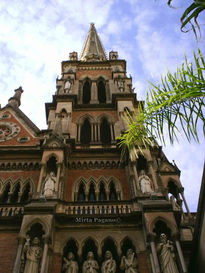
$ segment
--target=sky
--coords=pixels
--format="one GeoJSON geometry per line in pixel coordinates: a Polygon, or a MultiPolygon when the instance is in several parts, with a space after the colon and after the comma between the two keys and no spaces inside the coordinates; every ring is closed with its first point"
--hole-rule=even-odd
{"type": "MultiPolygon", "coordinates": [[[[184,60],[185,52],[190,62],[193,57],[193,50],[197,48],[197,43],[192,31],[183,34],[180,29],[180,16],[192,1],[178,0],[173,0],[173,8],[168,8],[166,0],[77,0],[73,1],[57,0],[40,0],[36,1],[20,0],[0,0],[0,103],[2,107],[6,105],[8,100],[14,94],[14,90],[21,85],[24,91],[22,97],[20,109],[41,129],[47,129],[45,117],[45,102],[51,102],[56,89],[56,78],[61,75],[61,61],[68,60],[69,52],[76,51],[80,54],[91,22],[94,23],[107,54],[112,50],[118,51],[119,58],[127,60],[127,75],[131,74],[133,79],[133,86],[139,100],[145,99],[149,82],[158,83],[161,76],[165,75],[168,69],[174,73],[184,60]]],[[[185,196],[191,211],[196,211],[204,161],[205,142],[202,133],[200,133],[200,144],[194,142],[190,144],[183,138],[172,146],[168,142],[163,150],[171,163],[173,159],[181,171],[181,182],[185,190],[185,196]]],[[[201,37],[198,44],[202,51],[205,52],[205,33],[204,28],[205,18],[204,14],[199,16],[199,22],[201,26],[201,37]]]]}

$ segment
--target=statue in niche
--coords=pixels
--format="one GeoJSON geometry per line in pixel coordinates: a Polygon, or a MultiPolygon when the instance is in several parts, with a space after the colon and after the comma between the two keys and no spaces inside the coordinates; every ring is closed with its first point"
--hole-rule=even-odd
{"type": "Polygon", "coordinates": [[[158,245],[157,246],[157,250],[161,267],[163,273],[179,273],[176,263],[175,255],[174,250],[173,242],[172,242],[168,240],[167,239],[166,233],[165,235],[164,233],[160,235],[160,241],[158,245]]]}
{"type": "Polygon", "coordinates": [[[108,249],[105,253],[105,260],[102,265],[101,270],[102,273],[115,273],[116,271],[116,262],[117,261],[113,260],[112,254],[108,249]]]}
{"type": "Polygon", "coordinates": [[[56,177],[54,172],[49,172],[51,173],[47,175],[45,181],[43,193],[45,197],[49,197],[54,195],[53,194],[55,190],[56,177]]]}
{"type": "Polygon", "coordinates": [[[152,193],[153,191],[152,186],[151,188],[151,183],[152,183],[149,177],[146,175],[144,170],[143,169],[140,173],[139,180],[139,182],[142,193],[152,193]]]}
{"type": "Polygon", "coordinates": [[[71,252],[69,252],[67,258],[64,257],[64,262],[65,262],[63,266],[63,272],[68,273],[78,273],[78,264],[74,259],[74,254],[71,252]]]}
{"type": "Polygon", "coordinates": [[[124,81],[121,79],[120,78],[117,82],[117,85],[120,91],[120,92],[124,91],[124,81]]]}
{"type": "Polygon", "coordinates": [[[71,83],[68,79],[65,84],[65,93],[69,93],[71,89],[71,83]]]}
{"type": "Polygon", "coordinates": [[[38,237],[35,237],[32,242],[33,243],[30,243],[30,239],[31,238],[27,237],[26,242],[23,249],[22,258],[21,258],[24,265],[25,263],[25,265],[23,273],[39,273],[40,259],[41,261],[42,253],[42,249],[40,246],[40,241],[38,237]]]}
{"type": "Polygon", "coordinates": [[[93,252],[89,251],[87,255],[87,259],[83,264],[83,273],[97,273],[97,272],[99,268],[97,261],[94,259],[94,255],[93,252]]]}
{"type": "Polygon", "coordinates": [[[126,254],[126,258],[125,256],[122,257],[120,267],[121,270],[125,270],[125,273],[138,273],[137,267],[138,263],[137,262],[137,257],[136,259],[135,254],[133,250],[132,249],[128,249],[126,254]]]}

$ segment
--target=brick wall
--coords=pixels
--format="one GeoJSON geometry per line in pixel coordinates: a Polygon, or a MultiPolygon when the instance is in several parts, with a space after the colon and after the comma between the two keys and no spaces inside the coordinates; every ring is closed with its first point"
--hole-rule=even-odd
{"type": "Polygon", "coordinates": [[[66,184],[66,195],[65,197],[66,201],[71,201],[72,197],[72,188],[75,181],[81,176],[87,179],[92,176],[93,177],[97,180],[100,176],[103,176],[108,179],[111,177],[115,177],[120,181],[123,192],[123,198],[124,200],[128,200],[130,198],[128,184],[126,176],[125,171],[124,169],[104,169],[98,170],[94,169],[92,170],[69,170],[68,173],[66,184]]]}
{"type": "Polygon", "coordinates": [[[54,253],[53,256],[52,269],[51,273],[60,273],[61,271],[62,262],[62,258],[61,254],[57,253],[54,253]]]}
{"type": "Polygon", "coordinates": [[[17,249],[18,243],[17,238],[17,234],[15,233],[1,233],[0,236],[0,272],[3,273],[12,273],[13,268],[16,256],[17,249]]]}
{"type": "Polygon", "coordinates": [[[142,252],[138,254],[138,263],[139,273],[150,273],[150,271],[148,265],[148,260],[146,252],[142,252]]]}

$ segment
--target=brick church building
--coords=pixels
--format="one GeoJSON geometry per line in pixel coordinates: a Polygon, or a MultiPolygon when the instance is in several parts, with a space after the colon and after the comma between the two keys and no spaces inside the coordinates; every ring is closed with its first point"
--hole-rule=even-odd
{"type": "Polygon", "coordinates": [[[193,221],[186,202],[180,180],[180,171],[175,164],[170,163],[159,146],[144,150],[143,155],[136,149],[122,160],[117,138],[127,127],[124,117],[128,111],[131,116],[138,111],[139,102],[132,86],[132,78],[126,76],[126,61],[119,58],[117,52],[111,51],[107,57],[94,25],[91,24],[81,56],[75,52],[69,53],[69,60],[63,61],[61,65],[62,75],[56,82],[56,91],[50,103],[46,103],[46,118],[48,126],[47,130],[40,130],[19,108],[23,91],[21,87],[15,90],[14,96],[9,99],[7,105],[0,109],[0,273],[7,273],[109,273],[160,273],[187,272],[193,229],[193,221]]]}

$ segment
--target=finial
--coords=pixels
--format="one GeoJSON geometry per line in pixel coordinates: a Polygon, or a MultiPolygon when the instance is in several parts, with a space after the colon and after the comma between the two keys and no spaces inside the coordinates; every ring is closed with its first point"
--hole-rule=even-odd
{"type": "Polygon", "coordinates": [[[24,92],[21,86],[13,91],[15,92],[15,93],[13,97],[11,97],[8,101],[8,105],[13,105],[11,106],[19,107],[21,104],[21,100],[20,102],[21,96],[21,94],[24,92]]]}

